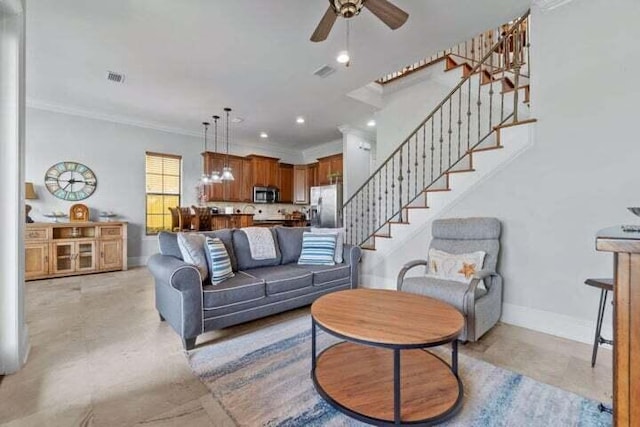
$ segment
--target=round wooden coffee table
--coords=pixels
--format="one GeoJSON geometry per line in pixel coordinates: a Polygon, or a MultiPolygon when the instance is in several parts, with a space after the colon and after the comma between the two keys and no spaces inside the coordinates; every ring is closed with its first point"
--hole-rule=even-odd
{"type": "Polygon", "coordinates": [[[327,294],[315,301],[311,307],[312,323],[312,379],[319,394],[334,407],[354,418],[378,425],[427,425],[444,421],[455,414],[462,406],[463,388],[457,372],[457,338],[464,326],[463,315],[450,305],[431,298],[408,293],[388,290],[354,289],[327,294]],[[346,341],[332,345],[316,356],[316,327],[346,341]],[[424,348],[452,344],[451,365],[424,348]]]}

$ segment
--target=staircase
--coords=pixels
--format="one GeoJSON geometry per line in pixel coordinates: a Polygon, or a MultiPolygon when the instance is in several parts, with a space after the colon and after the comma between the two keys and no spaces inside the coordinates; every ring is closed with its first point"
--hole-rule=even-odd
{"type": "Polygon", "coordinates": [[[529,130],[525,125],[536,121],[528,117],[530,65],[528,14],[498,28],[484,33],[468,41],[378,80],[378,84],[387,85],[425,68],[441,66],[457,83],[451,91],[343,205],[343,215],[347,242],[375,252],[393,246],[389,240],[401,241],[416,231],[409,224],[423,224],[439,212],[501,163],[515,156],[526,145],[517,143],[528,138],[529,130]],[[496,151],[501,154],[488,159],[488,153],[496,151]]]}

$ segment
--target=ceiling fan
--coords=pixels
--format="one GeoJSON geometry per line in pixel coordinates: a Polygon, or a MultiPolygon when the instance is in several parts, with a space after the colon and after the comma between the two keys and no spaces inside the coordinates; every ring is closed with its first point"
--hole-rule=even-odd
{"type": "Polygon", "coordinates": [[[338,16],[345,18],[351,18],[359,14],[364,6],[393,30],[397,29],[405,23],[409,15],[404,11],[386,0],[329,0],[330,5],[309,40],[316,42],[324,41],[329,34],[338,16]]]}

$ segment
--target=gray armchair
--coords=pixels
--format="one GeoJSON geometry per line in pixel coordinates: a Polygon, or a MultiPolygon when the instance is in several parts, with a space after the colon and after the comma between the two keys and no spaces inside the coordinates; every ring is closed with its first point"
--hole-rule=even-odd
{"type": "Polygon", "coordinates": [[[397,285],[398,290],[435,298],[448,303],[459,309],[465,318],[465,327],[459,338],[462,341],[475,341],[496,324],[501,315],[502,301],[502,278],[496,271],[500,245],[501,223],[495,218],[436,219],[433,223],[431,248],[450,253],[458,254],[482,251],[486,253],[482,270],[476,272],[470,284],[423,276],[415,277],[404,277],[409,270],[417,266],[427,266],[428,260],[418,260],[407,263],[401,270],[398,276],[397,285]]]}

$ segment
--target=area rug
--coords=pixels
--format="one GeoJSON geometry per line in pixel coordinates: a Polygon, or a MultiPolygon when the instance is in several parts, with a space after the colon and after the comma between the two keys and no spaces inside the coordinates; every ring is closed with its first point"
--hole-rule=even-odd
{"type": "MultiPolygon", "coordinates": [[[[310,379],[311,351],[310,317],[306,315],[210,344],[189,354],[189,362],[193,371],[207,386],[239,426],[362,426],[366,425],[343,414],[330,406],[316,392],[310,379]]],[[[612,425],[612,416],[598,411],[596,402],[462,354],[459,356],[460,374],[464,387],[464,404],[459,414],[442,425],[451,426],[539,426],[543,427],[568,426],[590,427],[612,425]]],[[[322,349],[336,341],[332,336],[318,331],[318,348],[322,349]]]]}

